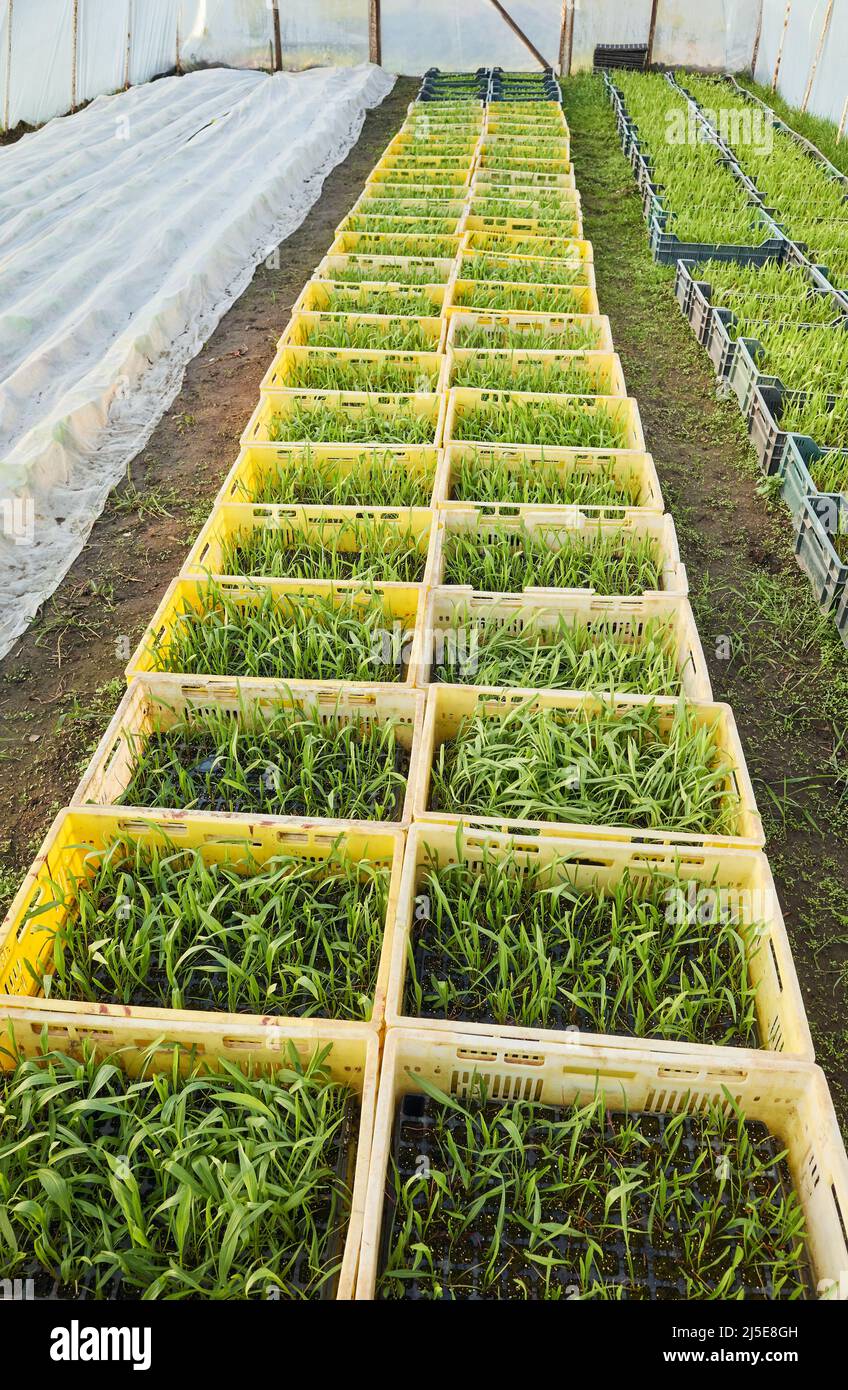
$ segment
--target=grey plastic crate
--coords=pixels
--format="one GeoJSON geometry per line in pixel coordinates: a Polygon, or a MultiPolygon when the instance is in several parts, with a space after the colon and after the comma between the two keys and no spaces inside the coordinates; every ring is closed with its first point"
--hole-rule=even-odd
{"type": "Polygon", "coordinates": [[[795,547],[796,560],[810,580],[817,603],[825,612],[837,606],[843,595],[848,577],[848,563],[840,558],[832,542],[833,535],[848,533],[848,506],[839,506],[826,518],[818,514],[809,497],[804,500],[800,515],[795,547]]]}
{"type": "Polygon", "coordinates": [[[848,485],[844,493],[823,492],[818,489],[810,471],[810,464],[828,454],[835,452],[844,455],[848,475],[848,450],[823,450],[810,436],[788,433],[777,473],[782,479],[782,495],[796,524],[800,524],[804,501],[809,498],[812,506],[827,529],[832,530],[838,521],[840,507],[848,507],[848,485]]]}

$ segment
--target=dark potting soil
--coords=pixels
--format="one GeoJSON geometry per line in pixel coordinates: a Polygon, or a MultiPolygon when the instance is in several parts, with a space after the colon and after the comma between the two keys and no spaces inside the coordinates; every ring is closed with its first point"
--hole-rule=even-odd
{"type": "MultiPolygon", "coordinates": [[[[474,1180],[473,1156],[469,1154],[465,1116],[415,1092],[402,1098],[396,1112],[391,1155],[398,1171],[387,1178],[377,1297],[387,1299],[531,1300],[580,1298],[587,1282],[581,1264],[592,1253],[590,1281],[620,1287],[623,1300],[675,1301],[698,1296],[687,1292],[679,1217],[671,1210],[661,1229],[648,1230],[649,1205],[645,1197],[633,1197],[627,1214],[628,1241],[615,1205],[605,1219],[603,1190],[590,1217],[569,1211],[567,1201],[557,1192],[547,1195],[540,1183],[541,1213],[536,1224],[571,1225],[574,1231],[545,1241],[544,1253],[562,1262],[551,1270],[546,1288],[545,1268],[538,1262],[539,1242],[532,1246],[527,1223],[508,1211],[503,1223],[495,1274],[487,1277],[488,1250],[494,1233],[501,1191],[496,1182],[475,1223],[456,1236],[457,1219],[431,1221],[424,1237],[432,1254],[433,1266],[422,1265],[417,1277],[398,1278],[387,1268],[395,1240],[395,1224],[400,1212],[399,1194],[410,1179],[432,1170],[455,1176],[458,1167],[442,1136],[451,1136],[474,1180]]],[[[669,1178],[689,1173],[706,1147],[714,1156],[686,1188],[692,1197],[685,1213],[687,1227],[698,1209],[718,1200],[731,1216],[730,1183],[722,1187],[715,1169],[728,1150],[728,1141],[708,1119],[692,1115],[683,1119],[683,1134],[673,1160],[664,1169],[669,1178]]],[[[652,1150],[663,1145],[667,1124],[680,1118],[660,1112],[606,1113],[604,1128],[582,1138],[577,1152],[602,1163],[612,1188],[618,1179],[613,1143],[620,1128],[636,1126],[652,1150]]],[[[760,1121],[747,1120],[743,1123],[757,1159],[765,1165],[759,1176],[744,1186],[747,1194],[786,1199],[794,1191],[790,1171],[779,1142],[760,1121]]],[[[527,1105],[540,1119],[525,1129],[524,1161],[531,1170],[550,1148],[549,1125],[569,1119],[573,1108],[527,1105]]],[[[736,1276],[729,1297],[763,1301],[789,1296],[775,1291],[767,1269],[760,1278],[750,1269],[748,1284],[736,1276]]],[[[795,1296],[814,1298],[814,1285],[808,1260],[798,1262],[795,1296]]],[[[463,1217],[472,1199],[466,1185],[455,1204],[442,1193],[443,1211],[463,1217]]],[[[500,1103],[465,1102],[468,1111],[491,1119],[504,1109],[500,1103]]],[[[436,1190],[422,1184],[412,1204],[424,1216],[430,1207],[436,1190]]],[[[724,1268],[730,1265],[734,1246],[724,1245],[725,1257],[712,1280],[700,1276],[705,1289],[718,1288],[724,1268]]]]}
{"type": "MultiPolygon", "coordinates": [[[[276,764],[247,768],[244,773],[245,790],[242,794],[226,780],[226,758],[212,738],[179,736],[174,738],[165,731],[155,731],[145,743],[145,768],[135,775],[118,804],[165,807],[182,807],[186,805],[185,793],[171,770],[179,768],[194,788],[191,809],[203,811],[310,817],[319,814],[284,775],[277,775],[291,759],[291,754],[283,760],[279,771],[276,764]]],[[[361,788],[350,784],[350,768],[345,751],[341,746],[333,759],[322,756],[322,767],[326,775],[336,774],[340,786],[348,785],[350,800],[338,802],[332,814],[339,819],[367,818],[366,810],[377,820],[400,821],[410,764],[409,751],[396,744],[391,768],[404,780],[395,790],[388,805],[379,805],[375,796],[366,797],[363,809],[361,788]]]]}

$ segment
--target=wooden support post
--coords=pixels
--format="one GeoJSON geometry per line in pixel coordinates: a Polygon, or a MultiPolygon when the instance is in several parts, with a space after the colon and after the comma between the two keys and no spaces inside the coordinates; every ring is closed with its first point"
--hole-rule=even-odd
{"type": "Polygon", "coordinates": [[[273,69],[276,73],[282,71],[282,49],[281,26],[279,7],[279,0],[273,0],[274,55],[273,65],[273,69]]]}
{"type": "Polygon", "coordinates": [[[381,65],[382,57],[381,10],[381,0],[369,0],[369,59],[372,64],[381,65]]]}
{"type": "Polygon", "coordinates": [[[761,38],[764,4],[764,0],[760,0],[758,14],[757,25],[752,52],[751,67],[752,80],[754,78],[761,38]]]}
{"type": "Polygon", "coordinates": [[[542,68],[553,70],[553,66],[539,51],[500,2],[500,0],[490,0],[490,2],[498,12],[512,31],[524,45],[542,68]]]}
{"type": "Polygon", "coordinates": [[[6,85],[4,107],[4,129],[9,130],[12,56],[12,35],[14,0],[8,0],[6,59],[5,63],[6,73],[6,85]]]}
{"type": "Polygon", "coordinates": [[[658,5],[658,0],[652,0],[646,56],[646,67],[650,66],[652,62],[657,19],[658,5]]]}
{"type": "Polygon", "coordinates": [[[841,141],[846,125],[846,119],[848,119],[848,98],[847,96],[843,108],[837,134],[837,142],[841,141]]]}
{"type": "Polygon", "coordinates": [[[128,89],[130,84],[131,56],[132,27],[133,11],[133,0],[128,0],[127,19],[127,31],[125,61],[124,82],[124,90],[128,89]]]}
{"type": "Polygon", "coordinates": [[[181,28],[180,24],[181,12],[180,6],[178,4],[176,19],[176,41],[175,64],[177,75],[182,75],[181,52],[181,28]]]}
{"type": "Polygon", "coordinates": [[[563,0],[559,58],[560,74],[566,76],[571,74],[573,47],[575,0],[563,0]]]}
{"type": "Polygon", "coordinates": [[[78,81],[78,42],[79,20],[79,0],[74,0],[72,19],[72,63],[71,86],[71,111],[77,110],[78,81]]]}
{"type": "Polygon", "coordinates": [[[784,45],[790,16],[792,0],[787,0],[782,30],[777,52],[775,65],[771,87],[772,91],[776,90],[784,45]]]}
{"type": "Polygon", "coordinates": [[[802,113],[806,111],[811,93],[817,66],[823,50],[831,19],[834,0],[828,0],[826,11],[818,44],[811,68],[802,103],[800,109],[802,113]]]}

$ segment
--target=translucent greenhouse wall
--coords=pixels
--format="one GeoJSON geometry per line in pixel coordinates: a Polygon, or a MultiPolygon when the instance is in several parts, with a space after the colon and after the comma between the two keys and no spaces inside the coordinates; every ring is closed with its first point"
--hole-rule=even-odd
{"type": "MultiPolygon", "coordinates": [[[[0,125],[39,124],[95,96],[172,71],[220,65],[271,70],[274,60],[273,0],[0,0],[0,125]]],[[[782,48],[778,89],[793,105],[803,102],[829,0],[700,0],[658,0],[653,56],[657,62],[736,71],[750,67],[760,13],[763,17],[755,75],[766,84],[771,82],[788,8],[789,19],[782,48]]],[[[532,71],[536,61],[489,0],[382,0],[382,63],[389,71],[416,75],[434,64],[446,69],[471,69],[484,63],[532,71]]],[[[278,0],[283,67],[290,70],[361,63],[369,58],[369,0],[278,0]]],[[[650,23],[651,0],[573,0],[572,70],[590,68],[597,43],[645,43],[650,23]]],[[[848,0],[834,0],[824,48],[816,69],[808,103],[810,111],[840,120],[845,97],[848,50],[848,0]]],[[[559,65],[564,0],[504,0],[505,8],[548,62],[559,65]]]]}

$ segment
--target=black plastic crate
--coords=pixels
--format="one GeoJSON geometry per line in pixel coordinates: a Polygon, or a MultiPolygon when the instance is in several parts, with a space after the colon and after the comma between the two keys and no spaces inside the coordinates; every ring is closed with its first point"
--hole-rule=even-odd
{"type": "Polygon", "coordinates": [[[618,68],[636,70],[645,70],[647,66],[647,45],[635,44],[600,44],[595,47],[593,61],[595,71],[618,68]]]}

